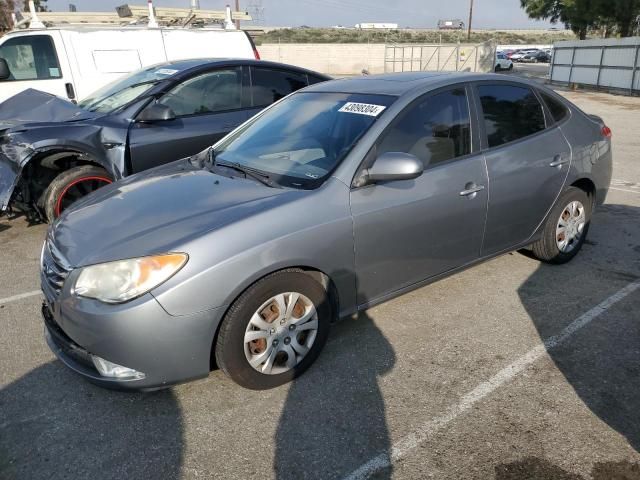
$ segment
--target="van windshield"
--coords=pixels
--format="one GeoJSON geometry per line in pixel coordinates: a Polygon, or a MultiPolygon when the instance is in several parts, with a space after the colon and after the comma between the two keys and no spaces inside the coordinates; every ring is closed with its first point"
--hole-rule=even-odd
{"type": "Polygon", "coordinates": [[[77,104],[83,109],[94,112],[109,113],[125,105],[149,90],[157,83],[166,79],[177,73],[181,70],[178,65],[169,64],[147,68],[136,72],[124,78],[119,79],[101,88],[77,104]]]}

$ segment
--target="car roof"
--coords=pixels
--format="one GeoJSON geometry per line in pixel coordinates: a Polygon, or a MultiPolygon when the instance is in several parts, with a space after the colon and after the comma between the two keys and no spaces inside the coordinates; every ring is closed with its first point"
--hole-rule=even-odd
{"type": "Polygon", "coordinates": [[[233,66],[252,65],[270,68],[283,69],[309,74],[324,79],[330,79],[331,77],[311,70],[291,65],[275,62],[261,60],[242,58],[198,58],[194,59],[177,60],[164,62],[149,66],[144,68],[172,67],[180,71],[176,78],[182,77],[184,75],[190,75],[200,70],[205,70],[217,66],[233,66]]]}
{"type": "Polygon", "coordinates": [[[455,83],[487,80],[526,84],[529,85],[533,84],[525,79],[502,75],[488,74],[480,74],[468,72],[406,72],[404,73],[396,73],[362,76],[338,79],[333,81],[316,84],[306,88],[305,92],[349,93],[400,96],[413,91],[431,86],[435,88],[455,83]]]}

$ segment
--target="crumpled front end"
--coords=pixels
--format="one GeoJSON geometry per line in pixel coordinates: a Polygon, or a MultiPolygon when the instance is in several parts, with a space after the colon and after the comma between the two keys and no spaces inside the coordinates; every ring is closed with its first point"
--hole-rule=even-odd
{"type": "Polygon", "coordinates": [[[0,131],[0,215],[4,214],[8,209],[13,194],[20,179],[22,168],[20,151],[14,146],[10,145],[0,131]]]}

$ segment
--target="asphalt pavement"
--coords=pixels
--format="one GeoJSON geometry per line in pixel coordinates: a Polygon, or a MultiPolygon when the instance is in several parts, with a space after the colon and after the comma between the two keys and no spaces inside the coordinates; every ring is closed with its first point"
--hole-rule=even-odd
{"type": "Polygon", "coordinates": [[[640,224],[639,99],[591,92],[561,92],[588,112],[602,116],[613,130],[614,182],[605,205],[594,214],[588,240],[578,257],[565,266],[546,266],[516,251],[405,295],[336,325],[318,362],[295,383],[261,393],[237,387],[218,370],[202,380],[150,394],[112,392],[93,386],[67,370],[49,351],[43,339],[37,266],[46,227],[28,225],[24,218],[0,220],[0,479],[118,478],[203,479],[336,479],[377,478],[414,479],[640,479],[640,224]]]}

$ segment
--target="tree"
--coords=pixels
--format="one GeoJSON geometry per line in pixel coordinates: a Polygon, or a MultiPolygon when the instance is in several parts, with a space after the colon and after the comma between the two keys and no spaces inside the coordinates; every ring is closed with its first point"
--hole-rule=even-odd
{"type": "Polygon", "coordinates": [[[14,10],[15,5],[13,0],[0,0],[0,32],[6,31],[12,29],[13,25],[12,21],[11,14],[14,10]]]}
{"type": "Polygon", "coordinates": [[[606,2],[602,2],[600,14],[604,17],[610,19],[616,26],[617,33],[622,37],[628,37],[633,35],[637,22],[638,17],[640,14],[640,0],[610,0],[606,2]]]}
{"type": "Polygon", "coordinates": [[[521,5],[530,18],[549,20],[554,23],[560,21],[573,30],[580,39],[585,39],[588,31],[601,27],[608,34],[615,33],[625,37],[633,35],[637,20],[640,13],[640,0],[520,0],[521,5]]]}
{"type": "Polygon", "coordinates": [[[587,34],[588,30],[597,26],[598,14],[601,10],[601,2],[604,0],[520,0],[522,8],[524,9],[530,18],[549,20],[553,23],[562,22],[575,33],[581,39],[585,39],[587,34]]]}

